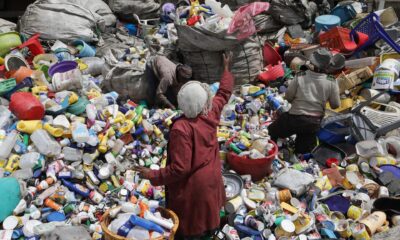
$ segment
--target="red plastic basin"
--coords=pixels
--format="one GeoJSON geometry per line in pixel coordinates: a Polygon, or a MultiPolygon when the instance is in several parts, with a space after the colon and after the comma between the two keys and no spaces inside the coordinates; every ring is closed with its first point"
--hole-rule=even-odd
{"type": "Polygon", "coordinates": [[[270,155],[264,158],[256,159],[251,159],[247,156],[242,157],[230,151],[227,156],[227,161],[231,169],[235,171],[241,175],[245,175],[250,174],[253,181],[258,181],[271,174],[272,172],[272,163],[278,153],[278,147],[274,141],[268,141],[274,145],[273,149],[270,151],[270,155]]]}

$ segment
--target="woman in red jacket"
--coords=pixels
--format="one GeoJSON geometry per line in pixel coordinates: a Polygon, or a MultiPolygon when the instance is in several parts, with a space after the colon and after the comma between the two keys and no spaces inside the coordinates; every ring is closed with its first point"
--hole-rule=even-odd
{"type": "Polygon", "coordinates": [[[219,147],[216,135],[222,109],[229,99],[232,93],[234,85],[234,80],[232,75],[229,71],[231,56],[224,55],[224,70],[219,89],[213,99],[208,85],[195,81],[188,82],[183,86],[178,94],[178,105],[185,115],[173,124],[170,134],[167,166],[159,170],[151,170],[141,167],[136,168],[143,178],[149,179],[153,185],[166,185],[167,189],[166,203],[168,208],[172,210],[178,215],[180,222],[177,239],[196,239],[211,234],[219,227],[220,221],[219,211],[225,202],[225,193],[221,170],[221,162],[219,156],[219,147]]]}

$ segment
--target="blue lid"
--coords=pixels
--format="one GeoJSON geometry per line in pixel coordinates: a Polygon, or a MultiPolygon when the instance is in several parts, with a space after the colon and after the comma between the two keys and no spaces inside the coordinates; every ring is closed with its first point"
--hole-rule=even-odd
{"type": "Polygon", "coordinates": [[[47,217],[47,221],[50,222],[61,222],[66,220],[66,218],[64,214],[60,212],[54,212],[50,213],[47,217]]]}
{"type": "Polygon", "coordinates": [[[319,16],[315,19],[316,23],[326,25],[340,25],[340,18],[338,16],[332,15],[322,15],[320,16],[319,16]]]}

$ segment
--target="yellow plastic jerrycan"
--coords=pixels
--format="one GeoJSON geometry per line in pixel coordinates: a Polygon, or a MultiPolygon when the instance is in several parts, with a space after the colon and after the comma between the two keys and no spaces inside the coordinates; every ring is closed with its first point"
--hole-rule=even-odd
{"type": "Polygon", "coordinates": [[[40,120],[22,120],[17,123],[17,130],[24,133],[32,134],[35,130],[40,129],[42,129],[42,121],[40,120]]]}

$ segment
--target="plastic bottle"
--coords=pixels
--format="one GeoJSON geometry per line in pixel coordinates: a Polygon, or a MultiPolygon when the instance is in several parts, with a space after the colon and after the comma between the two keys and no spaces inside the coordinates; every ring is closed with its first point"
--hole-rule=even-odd
{"type": "Polygon", "coordinates": [[[0,159],[4,159],[3,160],[8,158],[17,141],[18,133],[17,131],[13,130],[12,132],[7,135],[0,147],[0,159]]]}
{"type": "Polygon", "coordinates": [[[169,230],[173,228],[174,224],[172,221],[168,221],[167,219],[163,219],[159,218],[154,215],[149,211],[146,211],[144,215],[144,217],[145,219],[153,222],[169,230]]]}
{"type": "Polygon", "coordinates": [[[11,116],[11,112],[5,106],[1,106],[0,104],[0,129],[2,129],[8,126],[11,122],[10,118],[11,116]]]}
{"type": "Polygon", "coordinates": [[[30,153],[23,154],[20,159],[19,167],[22,169],[32,169],[35,165],[39,163],[39,160],[41,156],[38,152],[28,152],[30,153]]]}
{"type": "MultiPolygon", "coordinates": [[[[149,231],[138,226],[134,226],[134,224],[130,222],[130,218],[131,214],[120,214],[117,218],[112,221],[109,226],[110,231],[116,233],[121,236],[124,236],[129,239],[148,239],[149,237],[149,231]]],[[[157,233],[152,233],[152,238],[156,238],[159,234],[157,233]]]]}
{"type": "Polygon", "coordinates": [[[8,175],[14,172],[19,166],[19,164],[20,156],[16,154],[11,154],[4,169],[8,175]]]}
{"type": "Polygon", "coordinates": [[[48,123],[44,124],[43,128],[50,134],[55,137],[60,137],[62,136],[64,132],[62,128],[57,128],[52,126],[48,123]]]}
{"type": "Polygon", "coordinates": [[[95,123],[97,112],[97,110],[94,104],[90,104],[86,105],[86,112],[88,120],[90,125],[93,125],[95,123]]]}
{"type": "Polygon", "coordinates": [[[37,129],[31,136],[31,140],[40,153],[46,156],[58,156],[61,152],[61,147],[58,142],[53,139],[46,131],[42,129],[37,129]]]}
{"type": "Polygon", "coordinates": [[[89,197],[90,193],[90,190],[87,188],[81,185],[76,183],[76,184],[70,182],[63,179],[62,181],[65,186],[70,190],[84,197],[89,197]]]}
{"type": "Polygon", "coordinates": [[[64,153],[64,159],[68,161],[80,161],[82,160],[83,152],[82,150],[74,148],[69,147],[65,147],[62,150],[63,155],[64,153]]]}
{"type": "Polygon", "coordinates": [[[80,143],[84,143],[88,141],[89,139],[89,132],[86,125],[77,121],[76,121],[72,123],[72,136],[75,142],[80,143]]]}
{"type": "Polygon", "coordinates": [[[125,144],[122,140],[118,139],[115,142],[114,147],[113,145],[112,151],[111,149],[113,155],[116,156],[120,153],[122,149],[125,145],[125,144]]]}
{"type": "Polygon", "coordinates": [[[154,231],[162,234],[163,232],[164,234],[164,229],[157,224],[152,222],[152,221],[147,220],[134,215],[132,215],[129,220],[130,220],[130,222],[136,226],[139,226],[145,229],[150,231],[154,231]]]}

